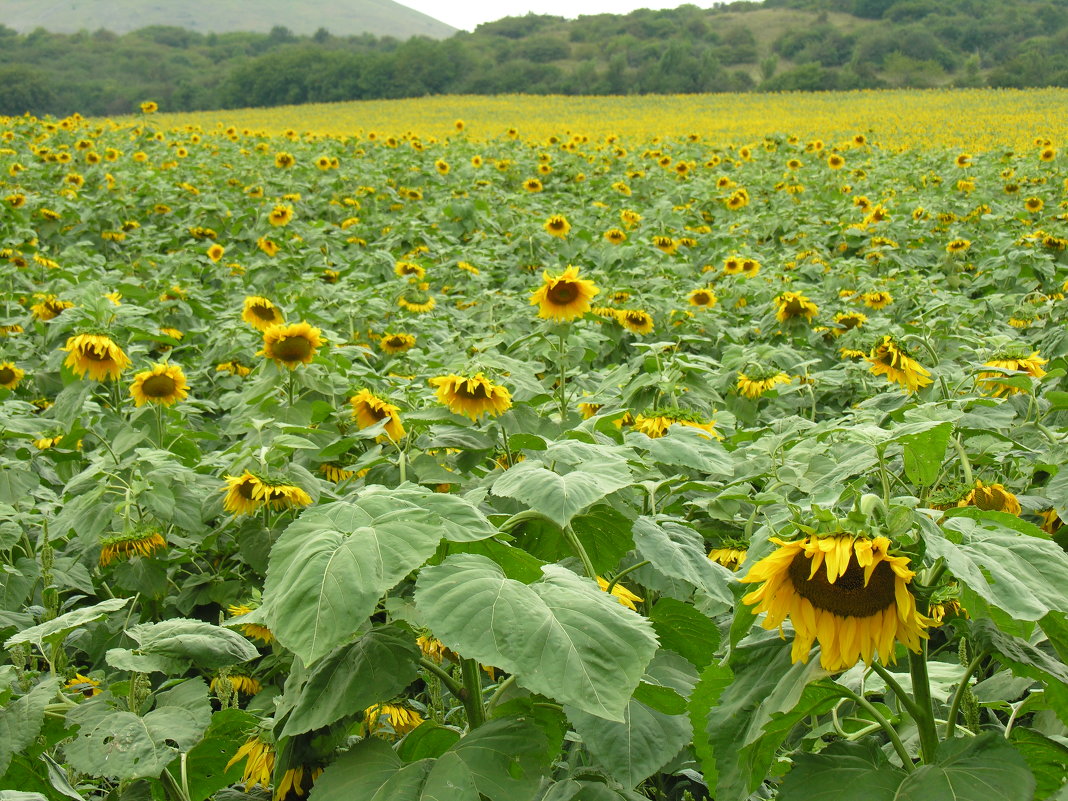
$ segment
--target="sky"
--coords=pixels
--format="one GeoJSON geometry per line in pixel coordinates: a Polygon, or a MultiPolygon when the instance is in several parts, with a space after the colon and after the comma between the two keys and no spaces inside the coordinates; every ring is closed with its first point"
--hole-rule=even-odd
{"type": "MultiPolygon", "coordinates": [[[[397,0],[401,4],[419,11],[457,28],[473,30],[478,24],[495,20],[508,16],[523,16],[531,12],[572,18],[582,15],[605,13],[624,14],[640,8],[660,9],[677,7],[683,4],[682,0],[609,0],[465,0],[461,2],[442,2],[438,0],[397,0]]],[[[691,0],[691,4],[701,7],[710,7],[716,4],[715,0],[691,0]]]]}

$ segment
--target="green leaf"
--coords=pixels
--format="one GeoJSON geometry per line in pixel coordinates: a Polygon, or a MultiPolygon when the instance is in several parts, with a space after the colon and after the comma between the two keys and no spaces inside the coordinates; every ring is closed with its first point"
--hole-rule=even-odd
{"type": "Polygon", "coordinates": [[[931,801],[1032,801],[1036,781],[1024,758],[1000,733],[988,732],[973,738],[959,738],[940,742],[935,763],[921,766],[903,780],[898,790],[898,798],[931,801]]]}
{"type": "Polygon", "coordinates": [[[29,692],[0,709],[0,777],[6,772],[13,756],[23,751],[37,738],[43,724],[45,708],[58,691],[58,679],[50,677],[33,687],[29,692]]]}
{"type": "Polygon", "coordinates": [[[279,642],[310,665],[350,639],[373,611],[381,596],[434,554],[442,534],[440,518],[430,511],[411,507],[389,510],[390,502],[387,493],[375,493],[366,505],[362,500],[328,504],[306,512],[283,532],[271,551],[263,599],[264,620],[279,642]]]}
{"type": "Polygon", "coordinates": [[[500,475],[492,486],[493,494],[517,499],[561,527],[565,526],[578,514],[609,494],[631,484],[631,474],[625,463],[602,459],[589,462],[567,474],[561,475],[545,468],[539,460],[527,460],[512,467],[500,475]]]}
{"type": "Polygon", "coordinates": [[[657,645],[649,622],[602,592],[592,580],[580,577],[557,565],[543,566],[543,579],[528,586],[507,578],[495,563],[480,555],[451,555],[440,565],[422,569],[416,586],[415,604],[436,636],[452,649],[465,656],[516,674],[517,684],[597,716],[619,721],[657,645]]]}
{"type": "Polygon", "coordinates": [[[1051,541],[1018,534],[988,517],[977,520],[959,516],[947,518],[943,524],[944,531],[934,524],[924,526],[926,549],[931,556],[944,558],[952,574],[988,603],[1003,610],[1016,619],[1034,621],[1053,610],[1068,610],[1068,557],[1060,547],[1051,541]]]}
{"type": "Polygon", "coordinates": [[[944,422],[924,432],[904,436],[899,439],[903,447],[903,456],[905,473],[910,482],[921,487],[931,486],[937,481],[953,426],[952,422],[944,422]]]}
{"type": "Polygon", "coordinates": [[[463,497],[449,493],[438,493],[422,487],[407,485],[394,489],[376,485],[365,488],[361,493],[358,504],[374,514],[380,509],[381,513],[404,506],[418,512],[427,512],[435,516],[445,538],[454,542],[467,542],[485,539],[497,535],[497,529],[479,510],[463,497]],[[387,506],[379,507],[373,505],[381,498],[387,506]]]}
{"type": "MultiPolygon", "coordinates": [[[[693,734],[689,721],[683,714],[664,714],[633,698],[627,705],[622,722],[613,722],[566,706],[564,710],[593,757],[616,779],[626,787],[633,787],[662,768],[691,740],[693,734]]],[[[697,674],[686,660],[675,654],[659,651],[649,667],[648,675],[683,696],[689,695],[697,681],[697,674]]],[[[678,712],[685,713],[685,706],[682,702],[678,712]]]]}
{"type": "Polygon", "coordinates": [[[778,794],[779,801],[896,801],[898,788],[907,774],[903,768],[891,765],[875,737],[868,737],[858,742],[842,741],[834,742],[817,754],[800,753],[793,757],[793,767],[784,779],[778,794]]]}
{"type": "Polygon", "coordinates": [[[26,642],[35,644],[39,649],[44,650],[44,644],[54,645],[59,643],[72,631],[102,618],[108,614],[122,608],[129,602],[130,598],[112,598],[94,605],[77,609],[38,625],[24,630],[9,638],[4,644],[4,648],[10,648],[14,645],[26,642]]]}
{"type": "Polygon", "coordinates": [[[169,676],[178,676],[189,670],[191,663],[189,659],[177,659],[159,655],[149,654],[140,654],[130,649],[114,648],[108,650],[105,655],[105,662],[116,669],[144,673],[159,672],[169,676]]]}
{"type": "Polygon", "coordinates": [[[719,699],[733,680],[733,671],[727,666],[713,662],[703,670],[689,700],[688,713],[692,730],[696,735],[693,742],[695,753],[700,763],[706,784],[714,789],[718,780],[718,771],[715,757],[708,737],[702,735],[705,729],[711,710],[718,705],[719,699]]]}
{"type": "Polygon", "coordinates": [[[733,475],[733,464],[729,454],[720,442],[692,427],[680,426],[671,426],[663,437],[651,438],[639,432],[628,433],[626,443],[646,452],[651,459],[659,464],[692,469],[706,475],[729,476],[733,475]]]}
{"type": "Polygon", "coordinates": [[[1013,746],[1023,757],[1036,780],[1035,798],[1046,799],[1057,791],[1063,789],[1068,779],[1068,747],[1061,743],[1037,731],[1017,725],[1012,731],[1009,739],[1013,746]]]}
{"type": "Polygon", "coordinates": [[[12,790],[0,790],[0,801],[49,801],[46,796],[36,792],[27,792],[12,790]]]}
{"type": "Polygon", "coordinates": [[[692,606],[672,598],[660,598],[652,608],[649,617],[662,648],[677,652],[687,659],[698,669],[704,668],[713,658],[720,641],[720,633],[714,622],[692,606]]]}
{"type": "MultiPolygon", "coordinates": [[[[186,762],[186,773],[189,785],[190,801],[203,801],[221,789],[242,780],[244,762],[238,762],[228,770],[226,766],[247,738],[248,733],[256,727],[259,718],[241,709],[224,709],[215,713],[201,741],[189,751],[186,762]]],[[[180,782],[180,775],[172,765],[171,769],[180,782]]]]}
{"type": "Polygon", "coordinates": [[[413,762],[426,758],[437,758],[458,742],[461,734],[455,729],[438,724],[433,721],[425,721],[405,736],[397,748],[397,753],[404,762],[413,762]]]}
{"type": "Polygon", "coordinates": [[[664,575],[683,580],[725,604],[732,605],[735,600],[729,586],[737,581],[730,570],[708,559],[702,535],[694,529],[675,521],[667,519],[660,521],[642,515],[634,522],[633,531],[636,550],[645,559],[649,560],[654,568],[664,575]]]}
{"type": "Polygon", "coordinates": [[[316,664],[303,687],[281,733],[285,737],[320,728],[367,708],[377,702],[389,700],[419,676],[417,664],[420,652],[411,635],[396,627],[387,626],[369,631],[353,643],[340,647],[316,664]]]}
{"type": "MultiPolygon", "coordinates": [[[[573,518],[571,522],[572,529],[586,550],[595,569],[601,573],[612,570],[624,555],[633,548],[634,541],[631,533],[632,521],[624,515],[606,503],[596,505],[586,512],[573,518]]],[[[563,529],[551,521],[543,519],[533,519],[523,523],[519,531],[515,532],[516,545],[544,562],[555,562],[575,554],[564,536],[563,529]]]]}
{"type": "Polygon", "coordinates": [[[140,645],[134,654],[191,662],[202,669],[216,669],[248,661],[259,656],[258,650],[246,639],[236,632],[198,620],[179,618],[175,618],[156,623],[140,624],[129,629],[126,634],[140,645]]]}

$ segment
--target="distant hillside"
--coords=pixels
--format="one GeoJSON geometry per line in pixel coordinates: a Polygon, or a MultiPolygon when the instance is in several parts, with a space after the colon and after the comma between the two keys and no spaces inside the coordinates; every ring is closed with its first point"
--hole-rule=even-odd
{"type": "Polygon", "coordinates": [[[0,24],[25,34],[39,27],[51,32],[68,33],[105,29],[119,34],[150,26],[174,26],[205,33],[220,33],[242,31],[268,33],[274,26],[283,26],[298,34],[312,35],[321,27],[338,36],[369,34],[406,39],[412,36],[424,36],[441,39],[452,35],[457,30],[431,17],[390,0],[332,0],[328,2],[313,0],[0,0],[0,24]]]}
{"type": "MultiPolygon", "coordinates": [[[[96,28],[68,36],[37,30],[23,35],[0,24],[0,113],[121,114],[134,110],[142,99],[154,99],[166,110],[180,111],[454,94],[625,94],[838,90],[892,88],[1068,86],[1068,0],[774,0],[728,3],[705,10],[689,4],[673,10],[640,10],[624,15],[602,14],[570,19],[541,15],[505,18],[444,39],[385,37],[341,34],[339,9],[331,8],[328,21],[311,15],[312,0],[288,0],[284,17],[270,17],[284,0],[261,0],[253,17],[271,32],[200,33],[179,27],[149,26],[121,36],[96,28]],[[314,26],[312,36],[293,33],[314,26]]],[[[232,8],[237,0],[215,0],[219,9],[232,8]]],[[[146,25],[141,14],[127,24],[146,25]]],[[[104,5],[135,0],[99,0],[104,5]]],[[[0,0],[0,9],[13,5],[12,0],[0,0]]],[[[45,9],[53,0],[38,0],[45,9]]]]}

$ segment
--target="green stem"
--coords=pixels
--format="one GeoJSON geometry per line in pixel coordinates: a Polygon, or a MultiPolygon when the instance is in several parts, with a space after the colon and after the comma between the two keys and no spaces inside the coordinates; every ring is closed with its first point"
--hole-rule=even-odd
{"type": "Polygon", "coordinates": [[[533,510],[525,510],[510,517],[497,527],[501,533],[506,533],[516,526],[528,520],[540,519],[544,519],[541,514],[533,510]]]}
{"type": "Polygon", "coordinates": [[[469,731],[485,723],[485,709],[483,705],[480,667],[477,661],[472,659],[464,659],[461,664],[461,668],[463,680],[463,687],[460,697],[467,713],[469,731]]]}
{"type": "Polygon", "coordinates": [[[462,688],[450,674],[442,667],[427,658],[420,658],[419,663],[420,667],[435,675],[448,690],[457,698],[462,698],[462,688]]]}
{"type": "Polygon", "coordinates": [[[904,745],[899,735],[890,722],[879,712],[877,708],[861,696],[836,683],[832,688],[844,697],[851,699],[867,712],[879,725],[890,740],[906,771],[910,773],[915,771],[915,766],[904,745]]]}
{"type": "Polygon", "coordinates": [[[499,702],[504,693],[515,683],[516,678],[515,674],[511,674],[500,682],[487,703],[485,708],[492,710],[499,702]]]}
{"type": "Polygon", "coordinates": [[[873,661],[871,667],[884,681],[893,692],[912,717],[915,718],[922,713],[919,710],[911,696],[906,693],[902,687],[888,670],[878,663],[873,661]]]}
{"type": "Polygon", "coordinates": [[[582,562],[587,575],[596,582],[597,579],[597,573],[593,566],[589,556],[581,542],[569,524],[563,528],[565,537],[582,562]]]}
{"type": "Polygon", "coordinates": [[[891,494],[888,473],[885,460],[884,455],[882,450],[877,450],[877,454],[879,463],[879,470],[882,487],[884,505],[889,509],[891,494]]]}
{"type": "Polygon", "coordinates": [[[969,458],[963,446],[959,437],[955,436],[950,438],[950,442],[954,448],[958,456],[964,476],[964,483],[971,488],[974,484],[973,475],[969,458]]]}
{"type": "Polygon", "coordinates": [[[626,575],[646,565],[650,564],[649,560],[644,560],[626,568],[618,573],[611,581],[606,588],[606,592],[610,595],[618,582],[626,575]]]}
{"type": "MultiPolygon", "coordinates": [[[[928,674],[926,642],[923,642],[919,653],[909,652],[909,663],[913,686],[913,697],[917,708],[914,715],[918,730],[922,760],[926,764],[931,764],[934,760],[939,740],[935,726],[933,706],[928,674]]],[[[925,608],[920,614],[927,613],[925,608]]]]}
{"type": "Polygon", "coordinates": [[[400,483],[403,484],[406,482],[406,454],[398,445],[398,464],[400,483]]]}
{"type": "Polygon", "coordinates": [[[566,345],[567,331],[565,330],[559,334],[559,374],[558,389],[560,414],[562,424],[566,417],[567,412],[566,397],[566,345]]]}
{"type": "Polygon", "coordinates": [[[290,369],[287,382],[287,405],[290,409],[293,404],[295,374],[295,370],[290,369]]]}
{"type": "Polygon", "coordinates": [[[189,801],[189,796],[178,783],[168,769],[164,769],[160,778],[167,796],[175,801],[189,801]]]}
{"type": "Polygon", "coordinates": [[[954,736],[959,708],[963,698],[969,687],[969,680],[981,662],[986,657],[986,653],[982,652],[969,662],[951,701],[944,734],[947,739],[954,736]]]}

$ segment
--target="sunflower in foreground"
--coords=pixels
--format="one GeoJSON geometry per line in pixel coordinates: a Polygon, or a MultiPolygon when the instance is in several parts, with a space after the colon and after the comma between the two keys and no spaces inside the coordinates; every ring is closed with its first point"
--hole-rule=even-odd
{"type": "Polygon", "coordinates": [[[105,334],[79,334],[69,338],[62,349],[69,352],[63,364],[80,377],[85,377],[87,373],[91,379],[101,381],[110,379],[117,380],[123,371],[133,364],[118,345],[105,334]]]}
{"type": "Polygon", "coordinates": [[[932,383],[929,371],[917,362],[906,355],[904,350],[887,334],[865,359],[871,363],[870,372],[875,375],[885,375],[890,382],[897,383],[904,387],[909,392],[914,392],[932,383]]]}
{"type": "Polygon", "coordinates": [[[547,270],[543,274],[543,285],[531,295],[530,304],[539,306],[538,317],[563,322],[570,321],[585,314],[591,307],[590,300],[600,291],[591,280],[579,278],[579,267],[568,266],[564,272],[556,276],[551,275],[547,270]]]}
{"type": "MultiPolygon", "coordinates": [[[[983,366],[1013,371],[1018,371],[1034,378],[1041,378],[1047,374],[1042,367],[1049,361],[1040,356],[1037,350],[1028,356],[1022,355],[1026,351],[1014,353],[999,353],[989,361],[985,362],[983,366]]],[[[1002,377],[1002,373],[985,371],[979,374],[979,378],[985,389],[994,397],[1000,397],[1027,391],[997,380],[1002,377]]]]}
{"type": "Polygon", "coordinates": [[[16,366],[13,362],[4,362],[0,364],[0,387],[12,390],[16,388],[18,384],[25,375],[24,371],[16,366]]]}
{"type": "Polygon", "coordinates": [[[284,316],[280,309],[267,298],[258,296],[245,297],[241,319],[260,331],[266,331],[269,327],[284,323],[284,316]]]}
{"type": "Polygon", "coordinates": [[[430,379],[430,384],[438,389],[436,394],[439,401],[455,413],[466,416],[474,420],[487,413],[495,417],[511,408],[511,395],[506,387],[494,384],[480,372],[471,377],[452,374],[430,379]]]}
{"type": "Polygon", "coordinates": [[[77,672],[75,675],[64,684],[64,689],[68,691],[78,693],[87,698],[92,697],[100,693],[100,681],[77,672]]]}
{"type": "Polygon", "coordinates": [[[352,415],[360,429],[370,428],[383,420],[387,421],[384,430],[387,437],[394,442],[398,442],[405,437],[406,433],[401,421],[398,407],[378,397],[365,388],[349,399],[352,406],[352,415]]]}
{"type": "Polygon", "coordinates": [[[275,361],[280,367],[285,366],[292,370],[300,363],[307,364],[311,362],[317,350],[324,342],[320,335],[321,331],[305,322],[286,325],[273,325],[266,329],[263,336],[264,348],[256,355],[263,355],[275,361]]]}
{"type": "Polygon", "coordinates": [[[910,569],[908,557],[890,555],[891,543],[887,537],[872,538],[841,532],[828,536],[811,535],[797,541],[770,539],[779,548],[753,565],[741,582],[761,584],[741,599],[748,605],[756,605],[754,613],[767,613],[761,627],[770,630],[780,627],[788,616],[795,630],[791,661],[807,662],[814,640],[821,646],[821,666],[832,673],[850,668],[860,659],[870,665],[876,654],[882,663],[895,663],[895,642],[902,642],[908,649],[918,653],[930,622],[918,610],[908,586],[916,573],[910,569]]]}
{"type": "Polygon", "coordinates": [[[149,370],[138,373],[129,389],[136,406],[140,407],[147,403],[169,406],[188,397],[188,385],[185,375],[178,365],[156,364],[149,370]]]}
{"type": "Polygon", "coordinates": [[[100,566],[106,566],[115,561],[121,561],[128,560],[134,556],[149,557],[158,551],[166,548],[167,544],[158,530],[152,527],[143,527],[128,530],[118,534],[102,538],[100,542],[101,550],[99,561],[100,566]]]}

